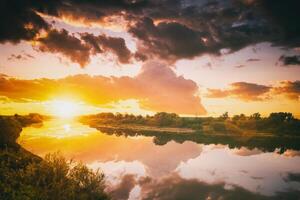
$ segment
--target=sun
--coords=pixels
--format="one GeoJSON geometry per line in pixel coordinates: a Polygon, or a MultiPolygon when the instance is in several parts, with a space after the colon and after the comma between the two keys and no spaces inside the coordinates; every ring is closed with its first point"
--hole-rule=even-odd
{"type": "Polygon", "coordinates": [[[51,111],[53,114],[54,115],[63,118],[71,118],[79,114],[79,109],[80,105],[77,103],[71,101],[61,100],[55,100],[51,102],[51,111]]]}

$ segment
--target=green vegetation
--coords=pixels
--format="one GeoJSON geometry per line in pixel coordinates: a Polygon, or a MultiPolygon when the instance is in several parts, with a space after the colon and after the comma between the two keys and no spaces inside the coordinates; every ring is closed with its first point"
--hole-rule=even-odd
{"type": "Polygon", "coordinates": [[[85,116],[80,117],[80,121],[85,124],[88,124],[92,126],[105,125],[112,125],[116,126],[123,125],[136,125],[156,127],[160,127],[181,128],[192,128],[196,130],[201,129],[201,125],[202,123],[201,118],[196,118],[180,117],[174,113],[169,113],[161,112],[151,116],[147,115],[146,118],[140,115],[136,116],[131,114],[125,114],[123,115],[119,113],[115,114],[111,113],[100,113],[95,115],[91,115],[85,116]]]}
{"type": "Polygon", "coordinates": [[[187,128],[195,130],[194,132],[208,134],[258,134],[260,133],[276,135],[278,136],[289,135],[295,136],[296,135],[300,136],[300,120],[294,118],[292,114],[283,112],[276,113],[272,113],[267,117],[261,117],[260,113],[255,113],[249,116],[243,115],[245,114],[235,115],[230,118],[227,112],[217,118],[209,117],[181,117],[173,113],[160,112],[152,116],[144,116],[138,115],[138,116],[126,114],[101,113],[93,115],[84,116],[80,118],[81,122],[95,128],[104,127],[107,125],[118,127],[124,127],[124,125],[135,125],[133,127],[137,127],[136,125],[154,127],[160,127],[187,128]]]}
{"type": "Polygon", "coordinates": [[[21,116],[17,115],[13,116],[0,116],[0,199],[3,200],[64,200],[102,200],[109,199],[108,195],[104,192],[105,188],[104,181],[104,175],[99,172],[94,172],[81,163],[78,164],[66,161],[63,157],[58,154],[47,155],[44,160],[39,157],[32,154],[21,147],[15,142],[24,126],[28,126],[32,124],[41,123],[43,119],[42,115],[35,114],[31,114],[26,116],[21,116]]]}
{"type": "Polygon", "coordinates": [[[35,159],[27,154],[19,152],[12,152],[2,151],[0,154],[0,199],[5,200],[52,200],[56,199],[65,200],[98,200],[109,199],[104,190],[104,174],[97,172],[93,172],[84,165],[79,163],[74,166],[72,163],[68,162],[62,157],[57,154],[47,155],[44,160],[40,159],[35,159]]]}

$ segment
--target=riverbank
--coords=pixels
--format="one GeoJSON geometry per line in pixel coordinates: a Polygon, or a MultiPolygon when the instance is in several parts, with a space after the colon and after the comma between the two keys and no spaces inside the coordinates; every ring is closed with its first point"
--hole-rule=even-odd
{"type": "Polygon", "coordinates": [[[110,128],[140,131],[155,131],[160,133],[193,134],[225,135],[248,136],[253,136],[270,137],[274,136],[279,137],[300,137],[300,120],[295,118],[291,113],[271,113],[269,117],[261,117],[259,113],[254,113],[253,115],[247,116],[243,114],[234,116],[230,118],[227,113],[219,117],[181,117],[174,113],[159,112],[152,116],[144,116],[138,115],[138,116],[126,114],[101,113],[97,114],[78,117],[80,122],[95,128],[110,128]]]}
{"type": "Polygon", "coordinates": [[[104,192],[105,188],[104,179],[104,175],[100,172],[94,172],[81,163],[72,163],[57,153],[46,155],[44,159],[37,156],[26,150],[15,142],[20,135],[22,128],[38,123],[42,123],[42,119],[40,115],[32,114],[34,115],[21,116],[17,115],[13,116],[0,116],[0,200],[35,199],[52,200],[54,199],[67,200],[71,199],[76,200],[89,199],[106,200],[111,198],[104,192]]]}

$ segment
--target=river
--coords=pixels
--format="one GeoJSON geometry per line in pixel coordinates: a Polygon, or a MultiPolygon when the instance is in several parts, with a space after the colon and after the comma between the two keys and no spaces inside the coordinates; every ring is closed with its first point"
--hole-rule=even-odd
{"type": "Polygon", "coordinates": [[[134,136],[128,136],[102,132],[72,120],[55,119],[44,122],[43,126],[24,128],[18,142],[25,148],[35,154],[42,156],[48,153],[60,151],[66,158],[81,161],[93,169],[100,169],[105,173],[108,186],[108,190],[112,191],[117,199],[220,199],[224,198],[235,199],[298,199],[300,191],[300,151],[293,149],[267,151],[263,148],[256,147],[251,148],[243,146],[237,147],[230,147],[230,145],[214,143],[208,144],[201,144],[201,142],[185,141],[177,142],[170,140],[165,144],[157,145],[154,137],[138,135],[134,136]]]}

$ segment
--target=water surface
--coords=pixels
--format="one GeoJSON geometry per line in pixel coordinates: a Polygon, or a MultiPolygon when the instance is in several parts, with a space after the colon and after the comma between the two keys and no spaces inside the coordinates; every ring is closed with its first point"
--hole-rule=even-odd
{"type": "Polygon", "coordinates": [[[215,142],[202,144],[201,141],[181,140],[179,144],[171,139],[165,144],[158,145],[155,137],[150,136],[134,135],[129,136],[104,132],[89,127],[74,121],[62,120],[45,121],[43,127],[29,127],[24,129],[18,143],[28,150],[38,155],[43,156],[48,153],[59,151],[68,158],[83,162],[93,169],[102,169],[106,175],[109,190],[116,199],[242,199],[278,199],[300,199],[300,152],[295,149],[279,148],[268,150],[260,146],[251,148],[243,146],[232,148],[232,145],[220,144],[215,142]]]}

